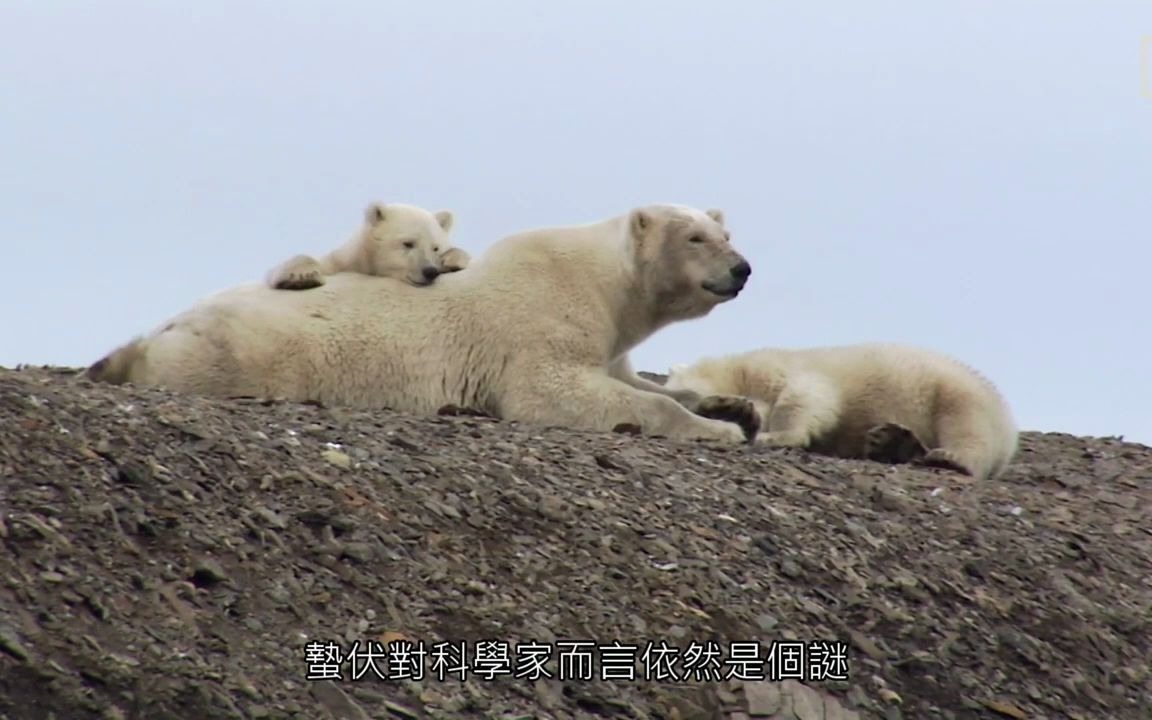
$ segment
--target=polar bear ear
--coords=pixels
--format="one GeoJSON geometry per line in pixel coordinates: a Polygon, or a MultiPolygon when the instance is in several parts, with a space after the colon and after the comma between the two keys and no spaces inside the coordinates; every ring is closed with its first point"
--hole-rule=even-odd
{"type": "Polygon", "coordinates": [[[674,364],[669,368],[668,375],[670,377],[673,375],[679,374],[683,372],[688,368],[687,364],[674,364]]]}
{"type": "Polygon", "coordinates": [[[713,208],[706,210],[706,214],[714,221],[723,227],[725,223],[725,218],[722,210],[713,208]]]}
{"type": "Polygon", "coordinates": [[[365,221],[370,225],[374,226],[382,222],[385,217],[385,208],[384,204],[377,202],[372,202],[365,210],[365,221]]]}
{"type": "Polygon", "coordinates": [[[441,210],[434,213],[434,216],[437,222],[445,232],[450,232],[454,223],[454,216],[452,212],[448,210],[441,210]]]}
{"type": "Polygon", "coordinates": [[[634,237],[640,237],[647,233],[653,224],[654,219],[650,213],[643,209],[634,209],[630,214],[629,222],[631,232],[634,237]]]}

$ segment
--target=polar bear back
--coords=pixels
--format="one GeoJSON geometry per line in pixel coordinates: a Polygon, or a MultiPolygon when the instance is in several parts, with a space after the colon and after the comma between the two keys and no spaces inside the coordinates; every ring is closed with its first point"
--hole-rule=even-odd
{"type": "Polygon", "coordinates": [[[163,385],[177,391],[215,395],[269,396],[301,401],[324,397],[330,402],[352,406],[410,406],[402,388],[420,387],[428,397],[427,411],[460,398],[447,399],[456,387],[453,377],[463,371],[450,349],[458,328],[473,324],[475,304],[455,285],[468,286],[466,273],[449,275],[431,287],[417,288],[398,280],[346,272],[332,275],[324,286],[304,291],[274,290],[261,283],[242,285],[205,298],[151,335],[147,359],[136,382],[163,385]],[[449,348],[440,362],[404,363],[398,359],[418,356],[430,345],[449,348]],[[385,387],[372,380],[383,376],[396,379],[385,387]],[[444,388],[440,394],[427,388],[444,388]]]}

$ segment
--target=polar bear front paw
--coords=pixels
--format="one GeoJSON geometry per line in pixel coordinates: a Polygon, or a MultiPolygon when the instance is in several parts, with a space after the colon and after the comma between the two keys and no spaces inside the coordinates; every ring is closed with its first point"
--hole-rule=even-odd
{"type": "Polygon", "coordinates": [[[702,417],[736,423],[742,430],[748,443],[752,443],[760,429],[760,417],[752,401],[746,398],[735,396],[707,396],[700,400],[692,411],[702,417]]]}
{"type": "Polygon", "coordinates": [[[928,450],[910,429],[896,423],[885,423],[872,428],[865,434],[864,445],[864,457],[869,460],[889,464],[905,464],[925,456],[928,450]]]}
{"type": "Polygon", "coordinates": [[[307,255],[297,255],[273,269],[269,272],[268,283],[273,289],[298,290],[305,290],[323,285],[325,281],[322,267],[317,260],[307,255]]]}
{"type": "Polygon", "coordinates": [[[449,273],[458,272],[466,268],[470,263],[470,255],[464,251],[458,248],[452,248],[441,254],[442,273],[449,273]]]}
{"type": "Polygon", "coordinates": [[[323,285],[325,281],[320,270],[306,270],[304,271],[295,271],[284,273],[274,284],[274,288],[278,289],[297,290],[302,290],[314,288],[323,285]]]}

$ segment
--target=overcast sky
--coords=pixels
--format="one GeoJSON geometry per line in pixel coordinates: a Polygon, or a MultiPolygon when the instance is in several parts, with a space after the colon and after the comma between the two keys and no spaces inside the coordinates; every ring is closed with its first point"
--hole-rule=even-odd
{"type": "Polygon", "coordinates": [[[501,236],[532,227],[596,221],[654,201],[721,208],[754,270],[746,293],[704,319],[666,329],[633,352],[636,367],[658,371],[696,357],[768,346],[805,346],[883,340],[918,344],[948,352],[980,368],[1003,389],[1024,429],[1113,436],[1152,443],[1152,288],[1152,87],[1142,84],[1141,43],[1152,34],[1152,3],[1147,0],[935,2],[588,0],[418,2],[2,0],[0,15],[0,230],[8,271],[0,289],[0,363],[84,365],[217,289],[261,278],[269,267],[298,252],[323,253],[353,233],[369,200],[407,202],[457,213],[456,242],[476,254],[501,236]]]}

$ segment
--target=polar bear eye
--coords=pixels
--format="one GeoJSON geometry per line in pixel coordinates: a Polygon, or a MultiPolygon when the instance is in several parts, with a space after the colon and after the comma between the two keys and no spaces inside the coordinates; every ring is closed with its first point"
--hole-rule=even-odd
{"type": "Polygon", "coordinates": [[[704,242],[704,238],[699,235],[693,235],[689,238],[689,242],[697,244],[704,242]]]}
{"type": "Polygon", "coordinates": [[[404,241],[403,243],[403,247],[407,249],[412,249],[415,247],[415,243],[416,242],[408,240],[410,241],[404,241]]]}
{"type": "Polygon", "coordinates": [[[433,246],[432,250],[434,253],[438,253],[440,250],[441,249],[437,246],[433,246]]]}

